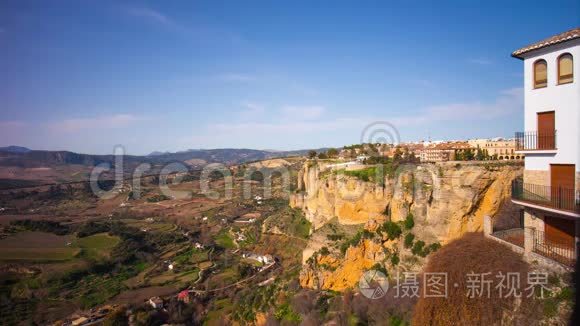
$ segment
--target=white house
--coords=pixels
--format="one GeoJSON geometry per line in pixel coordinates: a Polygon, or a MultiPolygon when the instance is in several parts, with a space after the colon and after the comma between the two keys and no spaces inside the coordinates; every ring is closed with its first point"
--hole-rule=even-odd
{"type": "Polygon", "coordinates": [[[512,189],[512,201],[522,206],[524,210],[525,241],[530,251],[567,265],[573,264],[578,256],[578,246],[580,231],[580,197],[579,193],[580,175],[580,82],[580,27],[553,36],[515,51],[512,56],[523,61],[524,71],[524,99],[525,103],[524,130],[516,133],[516,153],[525,154],[525,167],[523,180],[515,180],[512,189]]]}

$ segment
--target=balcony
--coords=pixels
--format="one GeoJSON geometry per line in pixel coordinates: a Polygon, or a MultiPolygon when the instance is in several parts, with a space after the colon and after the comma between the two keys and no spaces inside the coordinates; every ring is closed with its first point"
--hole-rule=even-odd
{"type": "Polygon", "coordinates": [[[547,238],[545,232],[539,231],[531,228],[530,232],[533,237],[533,246],[532,251],[536,253],[570,267],[574,267],[576,261],[575,244],[574,240],[567,241],[547,238]]]}
{"type": "Polygon", "coordinates": [[[529,151],[553,151],[557,149],[557,131],[550,132],[546,132],[528,131],[526,132],[516,132],[515,136],[516,144],[516,151],[524,152],[529,151]]]}
{"type": "Polygon", "coordinates": [[[514,200],[534,205],[571,213],[566,215],[577,216],[580,212],[580,191],[573,189],[561,188],[563,187],[555,188],[547,186],[524,183],[521,179],[517,179],[512,182],[512,200],[514,200]]]}

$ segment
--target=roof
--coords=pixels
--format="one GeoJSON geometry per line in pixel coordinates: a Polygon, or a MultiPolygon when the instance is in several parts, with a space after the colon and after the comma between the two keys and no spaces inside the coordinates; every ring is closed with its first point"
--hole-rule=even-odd
{"type": "Polygon", "coordinates": [[[567,31],[550,37],[526,46],[515,51],[510,55],[517,58],[523,59],[522,55],[531,51],[566,42],[571,40],[580,38],[580,26],[575,28],[567,31]]]}

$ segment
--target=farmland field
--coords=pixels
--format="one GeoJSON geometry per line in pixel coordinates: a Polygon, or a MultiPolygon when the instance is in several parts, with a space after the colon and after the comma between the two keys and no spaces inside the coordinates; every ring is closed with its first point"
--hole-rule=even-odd
{"type": "Polygon", "coordinates": [[[89,258],[104,258],[108,257],[110,252],[120,241],[119,237],[109,235],[105,233],[97,234],[91,236],[78,239],[76,245],[82,249],[85,256],[89,258]]]}
{"type": "Polygon", "coordinates": [[[81,250],[67,245],[71,237],[67,236],[60,236],[49,233],[39,232],[21,232],[6,238],[0,241],[0,260],[9,260],[52,261],[60,261],[72,259],[81,250]]]}

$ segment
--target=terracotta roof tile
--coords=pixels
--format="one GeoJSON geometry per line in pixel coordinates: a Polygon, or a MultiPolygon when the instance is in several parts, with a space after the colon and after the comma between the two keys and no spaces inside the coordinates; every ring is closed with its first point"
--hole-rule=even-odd
{"type": "Polygon", "coordinates": [[[523,59],[522,55],[531,51],[547,47],[553,45],[561,43],[575,39],[580,38],[580,26],[560,34],[547,38],[524,47],[519,49],[510,54],[514,57],[518,58],[523,59]]]}

